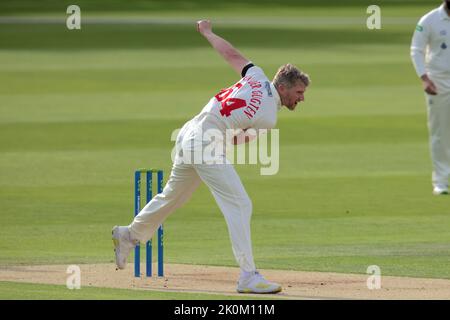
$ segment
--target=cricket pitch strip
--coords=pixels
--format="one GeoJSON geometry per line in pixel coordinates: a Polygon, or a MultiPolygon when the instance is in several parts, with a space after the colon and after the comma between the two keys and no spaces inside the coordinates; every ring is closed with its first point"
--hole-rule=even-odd
{"type": "MultiPolygon", "coordinates": [[[[450,280],[384,276],[381,277],[381,289],[371,289],[367,288],[367,280],[370,275],[349,274],[260,269],[261,273],[269,280],[280,283],[284,289],[281,293],[263,296],[267,298],[295,299],[297,300],[310,299],[450,299],[450,280]]],[[[155,276],[148,278],[134,278],[132,264],[129,264],[125,270],[116,270],[113,263],[107,264],[80,264],[81,274],[81,287],[97,287],[175,292],[216,294],[227,295],[241,295],[236,292],[236,284],[239,274],[239,268],[195,265],[165,264],[165,275],[162,279],[155,276]]],[[[6,281],[62,285],[66,285],[68,265],[35,265],[27,266],[23,265],[11,266],[0,266],[0,281],[6,281]]],[[[246,294],[245,296],[262,297],[255,294],[246,294]]]]}

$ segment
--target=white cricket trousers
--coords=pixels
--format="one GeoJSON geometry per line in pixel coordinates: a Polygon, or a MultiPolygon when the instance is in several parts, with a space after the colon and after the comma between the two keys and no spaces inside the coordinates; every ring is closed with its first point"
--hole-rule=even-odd
{"type": "MultiPolygon", "coordinates": [[[[236,261],[243,271],[251,272],[256,270],[252,251],[250,223],[252,212],[252,203],[237,173],[231,164],[179,164],[175,161],[169,178],[161,194],[156,195],[140,212],[129,226],[133,238],[145,242],[150,239],[167,217],[186,202],[202,181],[208,186],[224,216],[227,224],[233,251],[236,261]]],[[[183,128],[176,141],[182,140],[185,129],[183,128]]]]}
{"type": "Polygon", "coordinates": [[[429,140],[433,171],[432,174],[432,182],[433,186],[448,186],[448,180],[450,176],[450,78],[443,79],[432,75],[431,78],[437,87],[438,93],[437,95],[430,95],[426,94],[428,120],[429,140]]]}

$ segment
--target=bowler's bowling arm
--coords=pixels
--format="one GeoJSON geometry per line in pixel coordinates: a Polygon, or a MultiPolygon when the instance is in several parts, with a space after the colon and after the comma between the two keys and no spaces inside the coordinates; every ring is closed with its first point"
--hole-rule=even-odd
{"type": "Polygon", "coordinates": [[[226,40],[212,32],[211,26],[211,22],[208,20],[201,20],[197,22],[197,29],[210,43],[213,47],[232,67],[240,76],[243,69],[250,61],[246,58],[235,48],[226,40]]]}

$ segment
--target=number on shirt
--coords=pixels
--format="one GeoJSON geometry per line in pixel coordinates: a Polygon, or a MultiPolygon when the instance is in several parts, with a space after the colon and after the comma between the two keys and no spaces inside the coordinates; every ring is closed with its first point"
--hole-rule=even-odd
{"type": "Polygon", "coordinates": [[[240,89],[243,85],[239,82],[237,83],[231,87],[226,89],[222,89],[215,97],[221,104],[222,107],[220,111],[221,115],[224,116],[228,117],[230,116],[232,111],[246,106],[246,102],[244,99],[234,98],[228,98],[231,93],[232,93],[234,89],[240,89]]]}

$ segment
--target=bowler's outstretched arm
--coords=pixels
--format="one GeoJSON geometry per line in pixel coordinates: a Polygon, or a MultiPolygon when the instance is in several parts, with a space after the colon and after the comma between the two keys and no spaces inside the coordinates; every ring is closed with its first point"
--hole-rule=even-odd
{"type": "Polygon", "coordinates": [[[243,56],[237,49],[232,46],[229,42],[217,35],[212,32],[211,23],[209,20],[201,20],[197,22],[197,30],[208,40],[215,50],[223,56],[223,57],[232,67],[240,75],[243,69],[250,61],[243,56]]]}

